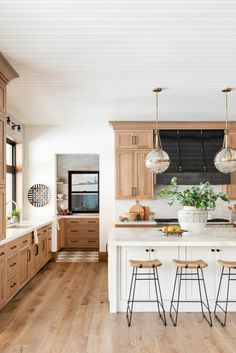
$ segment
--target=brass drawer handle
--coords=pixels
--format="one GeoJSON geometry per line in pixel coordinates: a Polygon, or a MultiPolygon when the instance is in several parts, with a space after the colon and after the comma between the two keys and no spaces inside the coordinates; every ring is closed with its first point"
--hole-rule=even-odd
{"type": "Polygon", "coordinates": [[[70,221],[70,223],[73,223],[76,224],[80,222],[76,221],[70,221]]]}
{"type": "Polygon", "coordinates": [[[31,259],[31,252],[28,248],[27,253],[28,251],[28,256],[27,261],[29,262],[31,259]]]}
{"type": "Polygon", "coordinates": [[[42,252],[45,248],[44,241],[42,241],[42,252]]]}
{"type": "Polygon", "coordinates": [[[1,251],[0,256],[2,256],[6,253],[2,252],[1,251]]]}
{"type": "Polygon", "coordinates": [[[91,223],[95,224],[97,222],[95,221],[88,221],[88,223],[90,223],[91,225],[91,223]]]}
{"type": "Polygon", "coordinates": [[[88,242],[93,243],[97,242],[95,241],[97,240],[88,240],[88,242]]]}
{"type": "Polygon", "coordinates": [[[10,284],[10,288],[11,288],[15,287],[17,283],[15,281],[11,286],[10,284]]]}
{"type": "Polygon", "coordinates": [[[79,241],[75,240],[71,240],[71,243],[77,243],[79,241]]]}
{"type": "Polygon", "coordinates": [[[15,245],[11,247],[12,250],[16,248],[18,246],[15,245]]]}
{"type": "Polygon", "coordinates": [[[71,232],[78,232],[80,230],[71,230],[71,232]]]}
{"type": "Polygon", "coordinates": [[[16,262],[12,263],[14,264],[10,264],[10,267],[14,267],[16,264],[16,262]]]}
{"type": "Polygon", "coordinates": [[[23,243],[27,243],[28,241],[29,240],[24,240],[23,243]]]}

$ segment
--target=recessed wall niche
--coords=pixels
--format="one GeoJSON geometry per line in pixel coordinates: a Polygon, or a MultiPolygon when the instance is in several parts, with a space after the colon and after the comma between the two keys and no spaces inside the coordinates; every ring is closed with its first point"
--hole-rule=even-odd
{"type": "Polygon", "coordinates": [[[99,171],[99,155],[95,154],[57,154],[56,157],[57,182],[57,193],[56,197],[57,201],[57,210],[59,214],[62,209],[68,209],[68,171],[99,171]]]}

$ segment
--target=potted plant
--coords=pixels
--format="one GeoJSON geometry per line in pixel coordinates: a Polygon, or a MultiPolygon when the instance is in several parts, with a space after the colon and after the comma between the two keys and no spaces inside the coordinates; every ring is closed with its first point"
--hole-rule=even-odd
{"type": "Polygon", "coordinates": [[[187,187],[184,191],[180,191],[177,183],[177,179],[175,176],[171,181],[171,189],[162,189],[159,194],[161,197],[165,195],[170,196],[168,203],[171,207],[177,200],[184,208],[178,212],[178,218],[181,228],[186,230],[193,234],[200,234],[203,232],[208,216],[208,210],[215,210],[217,198],[229,202],[229,198],[227,194],[220,192],[216,193],[213,189],[209,182],[203,183],[199,185],[187,187]]]}
{"type": "Polygon", "coordinates": [[[11,215],[12,223],[18,223],[20,222],[20,218],[21,212],[20,210],[15,209],[11,211],[11,215]]]}

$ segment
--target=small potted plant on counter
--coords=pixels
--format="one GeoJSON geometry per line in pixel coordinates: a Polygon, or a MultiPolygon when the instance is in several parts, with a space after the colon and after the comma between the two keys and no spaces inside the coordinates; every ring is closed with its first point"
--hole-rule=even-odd
{"type": "Polygon", "coordinates": [[[178,211],[178,220],[180,225],[182,229],[186,229],[190,234],[201,234],[203,231],[207,221],[208,215],[208,210],[215,210],[217,198],[224,201],[229,202],[229,198],[227,194],[220,192],[216,193],[213,189],[209,182],[204,183],[200,183],[200,185],[192,186],[187,187],[184,191],[180,191],[177,183],[177,179],[175,176],[171,181],[171,189],[163,189],[159,192],[159,196],[169,196],[168,204],[171,206],[177,201],[183,206],[182,210],[178,211]]]}
{"type": "Polygon", "coordinates": [[[11,211],[11,223],[20,223],[20,219],[21,211],[16,209],[15,209],[11,211]]]}

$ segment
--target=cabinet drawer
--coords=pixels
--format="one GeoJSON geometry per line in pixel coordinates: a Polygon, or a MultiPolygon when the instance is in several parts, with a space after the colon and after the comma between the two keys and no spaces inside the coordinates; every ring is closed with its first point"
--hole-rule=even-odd
{"type": "Polygon", "coordinates": [[[7,260],[7,276],[8,280],[10,278],[18,272],[18,252],[17,254],[10,256],[7,260]]]}
{"type": "Polygon", "coordinates": [[[72,219],[66,219],[66,226],[76,227],[77,226],[93,226],[99,225],[99,219],[97,218],[80,218],[74,219],[70,218],[72,219]]]}
{"type": "Polygon", "coordinates": [[[4,262],[6,257],[6,247],[5,246],[1,246],[0,249],[0,262],[4,262]]]}
{"type": "Polygon", "coordinates": [[[99,246],[99,239],[96,237],[88,239],[82,238],[75,238],[69,237],[65,239],[65,247],[76,248],[96,248],[96,250],[99,246]]]}
{"type": "Polygon", "coordinates": [[[29,234],[27,234],[23,236],[19,239],[19,247],[20,249],[31,244],[31,240],[32,236],[30,232],[29,234]]]}
{"type": "Polygon", "coordinates": [[[7,299],[8,299],[14,295],[18,290],[19,285],[18,282],[18,276],[17,274],[9,280],[7,282],[7,299]]]}
{"type": "Polygon", "coordinates": [[[68,227],[67,229],[66,227],[65,236],[68,237],[83,237],[98,236],[98,229],[96,228],[89,228],[91,229],[85,228],[72,228],[68,227]]]}
{"type": "Polygon", "coordinates": [[[42,236],[47,234],[48,228],[47,226],[43,226],[45,227],[40,228],[37,230],[37,234],[38,236],[42,236]]]}
{"type": "Polygon", "coordinates": [[[8,243],[7,242],[6,251],[7,256],[10,256],[18,251],[19,247],[18,239],[13,241],[12,241],[8,243]]]}

